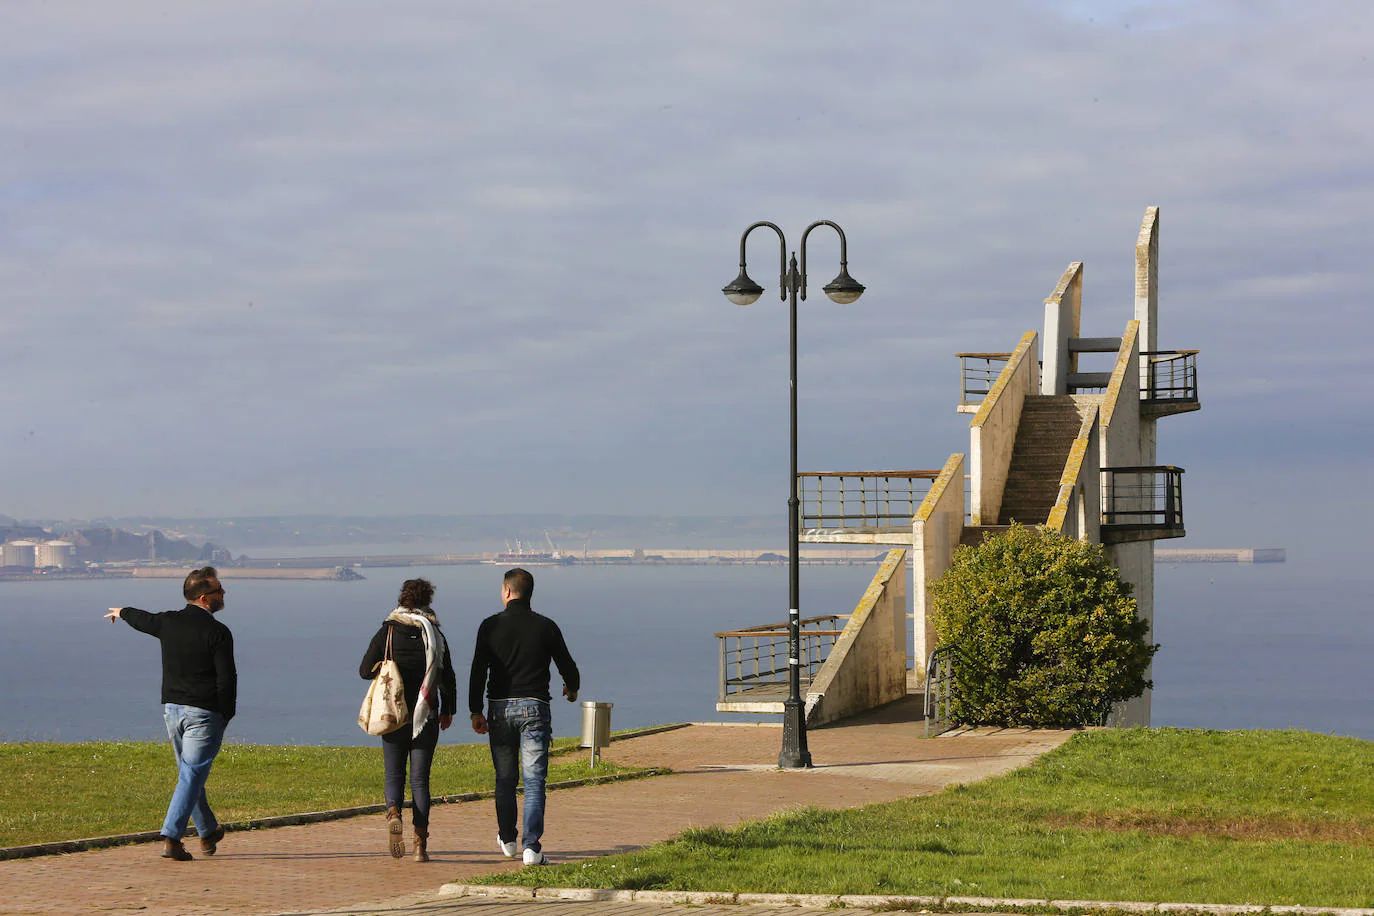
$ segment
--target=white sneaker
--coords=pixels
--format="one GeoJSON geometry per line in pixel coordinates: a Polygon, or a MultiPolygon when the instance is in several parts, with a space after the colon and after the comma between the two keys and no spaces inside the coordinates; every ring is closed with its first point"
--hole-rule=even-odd
{"type": "Polygon", "coordinates": [[[542,852],[538,852],[528,848],[523,851],[523,864],[526,866],[540,866],[548,864],[548,859],[542,852]]]}
{"type": "Polygon", "coordinates": [[[498,845],[503,855],[507,858],[513,858],[517,855],[518,849],[516,841],[505,842],[501,840],[498,833],[498,845]]]}

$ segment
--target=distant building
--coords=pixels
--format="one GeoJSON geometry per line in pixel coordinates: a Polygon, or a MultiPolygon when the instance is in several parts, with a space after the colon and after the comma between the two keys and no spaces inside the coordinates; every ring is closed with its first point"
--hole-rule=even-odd
{"type": "Polygon", "coordinates": [[[35,566],[39,568],[54,568],[61,569],[70,568],[76,565],[75,554],[76,547],[72,542],[63,540],[51,540],[35,545],[35,566]]]}
{"type": "Polygon", "coordinates": [[[0,565],[31,570],[36,566],[36,552],[37,544],[30,540],[14,540],[0,546],[0,565]]]}

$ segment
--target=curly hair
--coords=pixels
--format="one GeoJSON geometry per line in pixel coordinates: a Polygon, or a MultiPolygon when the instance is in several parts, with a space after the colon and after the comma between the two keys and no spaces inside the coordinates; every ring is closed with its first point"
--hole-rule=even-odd
{"type": "Polygon", "coordinates": [[[410,609],[425,609],[430,607],[435,590],[434,584],[424,579],[411,579],[404,582],[398,598],[398,606],[410,609]]]}

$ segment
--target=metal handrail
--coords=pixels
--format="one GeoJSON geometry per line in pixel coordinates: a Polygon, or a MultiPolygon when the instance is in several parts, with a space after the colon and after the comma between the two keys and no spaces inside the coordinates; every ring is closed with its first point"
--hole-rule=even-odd
{"type": "MultiPolygon", "coordinates": [[[[762,687],[786,687],[788,683],[788,629],[786,623],[772,623],[746,628],[717,632],[719,655],[719,682],[718,699],[723,702],[732,694],[762,687]]],[[[800,674],[803,685],[809,684],[844,630],[835,626],[835,621],[846,620],[849,615],[832,614],[806,618],[800,620],[800,674]]]]}
{"type": "Polygon", "coordinates": [[[1184,469],[1169,465],[1154,466],[1121,466],[1102,468],[1102,518],[1101,525],[1144,528],[1183,529],[1182,480],[1184,469]]]}
{"type": "Polygon", "coordinates": [[[1140,355],[1143,363],[1143,382],[1141,390],[1141,399],[1146,401],[1165,402],[1198,402],[1197,373],[1197,349],[1171,350],[1142,351],[1140,355]]]}
{"type": "Polygon", "coordinates": [[[953,728],[955,724],[951,718],[955,691],[957,687],[957,673],[954,665],[956,661],[968,665],[968,658],[956,644],[947,644],[938,647],[931,652],[927,663],[924,705],[924,725],[926,737],[932,737],[953,728]]]}
{"type": "Polygon", "coordinates": [[[1013,354],[1009,352],[963,352],[954,354],[960,361],[961,393],[959,407],[977,405],[990,391],[1005,364],[1013,354]]]}
{"type": "MultiPolygon", "coordinates": [[[[787,633],[788,623],[784,621],[779,623],[771,623],[725,631],[715,632],[715,637],[753,635],[762,635],[777,632],[787,633]]],[[[802,618],[799,623],[803,626],[825,622],[848,619],[849,615],[831,614],[802,618]]]]}
{"type": "Polygon", "coordinates": [[[895,529],[908,527],[931,484],[940,474],[940,470],[872,470],[805,472],[798,474],[797,487],[801,508],[801,525],[802,529],[849,528],[895,529]]]}

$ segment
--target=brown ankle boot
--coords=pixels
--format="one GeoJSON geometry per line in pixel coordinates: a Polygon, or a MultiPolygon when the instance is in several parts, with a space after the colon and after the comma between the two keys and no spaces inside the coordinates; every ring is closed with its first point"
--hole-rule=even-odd
{"type": "Polygon", "coordinates": [[[171,859],[177,861],[189,861],[194,858],[185,848],[182,841],[164,837],[161,857],[171,859]]]}
{"type": "Polygon", "coordinates": [[[388,833],[388,848],[391,856],[398,859],[404,857],[405,853],[401,812],[395,807],[388,807],[386,814],[388,833]]]}
{"type": "Polygon", "coordinates": [[[414,861],[422,863],[431,861],[427,851],[428,830],[423,831],[417,828],[415,831],[414,842],[414,861]]]}
{"type": "Polygon", "coordinates": [[[202,852],[208,856],[212,856],[217,852],[217,843],[223,840],[225,833],[223,825],[220,825],[216,830],[210,833],[200,836],[200,844],[202,852]]]}

